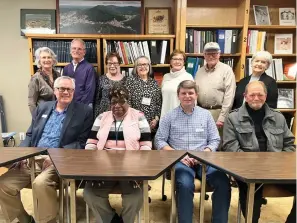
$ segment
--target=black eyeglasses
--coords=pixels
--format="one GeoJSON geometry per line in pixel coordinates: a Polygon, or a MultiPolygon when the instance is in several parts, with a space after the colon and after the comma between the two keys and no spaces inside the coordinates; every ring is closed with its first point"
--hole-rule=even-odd
{"type": "Polygon", "coordinates": [[[111,106],[112,105],[120,104],[121,105],[125,104],[127,101],[126,99],[118,99],[114,100],[115,99],[111,100],[110,104],[111,102],[111,106]]]}
{"type": "Polygon", "coordinates": [[[75,91],[73,90],[75,89],[71,88],[57,87],[56,90],[57,88],[59,92],[62,93],[66,91],[69,93],[73,93],[75,91]]]}

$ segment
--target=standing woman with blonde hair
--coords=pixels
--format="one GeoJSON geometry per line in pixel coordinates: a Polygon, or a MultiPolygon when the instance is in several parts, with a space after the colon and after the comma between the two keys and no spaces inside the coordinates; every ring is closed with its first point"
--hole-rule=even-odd
{"type": "Polygon", "coordinates": [[[46,101],[50,101],[55,100],[54,91],[53,86],[54,88],[54,82],[60,75],[56,70],[55,72],[54,67],[57,63],[57,57],[55,53],[51,49],[47,47],[40,47],[35,52],[35,63],[38,68],[37,72],[32,76],[28,86],[28,106],[32,115],[34,111],[39,104],[46,101]]]}

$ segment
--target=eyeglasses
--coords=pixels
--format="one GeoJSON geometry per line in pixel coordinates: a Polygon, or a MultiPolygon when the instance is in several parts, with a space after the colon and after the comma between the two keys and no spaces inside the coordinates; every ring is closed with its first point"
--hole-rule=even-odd
{"type": "Polygon", "coordinates": [[[119,66],[119,63],[117,62],[107,62],[107,65],[110,66],[115,66],[115,67],[119,66]]]}
{"type": "Polygon", "coordinates": [[[73,93],[75,91],[73,90],[75,89],[71,88],[57,87],[56,90],[57,88],[59,92],[62,93],[66,91],[69,93],[73,93]]]}
{"type": "Polygon", "coordinates": [[[251,94],[249,95],[250,94],[246,95],[251,98],[259,97],[257,98],[261,99],[265,97],[265,95],[263,94],[251,94]]]}
{"type": "Polygon", "coordinates": [[[182,58],[172,58],[171,60],[175,62],[183,62],[185,60],[182,58]]]}
{"type": "Polygon", "coordinates": [[[144,63],[140,64],[137,64],[137,67],[148,67],[149,65],[149,63],[144,63]]]}
{"type": "Polygon", "coordinates": [[[214,57],[218,55],[218,52],[205,52],[205,56],[210,56],[214,57]]]}
{"type": "Polygon", "coordinates": [[[71,50],[74,51],[81,51],[86,50],[84,48],[72,47],[71,46],[71,50]]]}
{"type": "Polygon", "coordinates": [[[121,105],[125,104],[127,101],[126,99],[116,99],[114,100],[115,99],[111,100],[110,104],[111,102],[111,106],[112,105],[120,104],[121,105]]]}

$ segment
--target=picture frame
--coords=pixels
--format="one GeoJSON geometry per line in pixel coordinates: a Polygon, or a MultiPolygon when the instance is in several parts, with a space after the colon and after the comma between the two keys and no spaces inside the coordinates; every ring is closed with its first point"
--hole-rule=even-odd
{"type": "Polygon", "coordinates": [[[296,25],[296,17],[295,8],[279,8],[279,25],[296,25]]]}
{"type": "Polygon", "coordinates": [[[275,34],[274,47],[274,54],[292,54],[293,52],[293,34],[275,34]]]}
{"type": "Polygon", "coordinates": [[[271,25],[269,13],[268,6],[254,5],[253,4],[253,8],[255,20],[256,25],[271,25]]]}
{"type": "Polygon", "coordinates": [[[145,24],[146,25],[145,32],[147,34],[171,34],[171,8],[169,7],[158,8],[146,7],[145,12],[146,19],[145,24]]]}
{"type": "Polygon", "coordinates": [[[61,33],[88,34],[143,34],[144,28],[144,15],[143,0],[135,0],[137,1],[129,0],[122,1],[116,0],[56,0],[57,8],[57,30],[61,33]]]}
{"type": "Polygon", "coordinates": [[[294,109],[294,90],[293,88],[287,89],[289,88],[278,88],[278,93],[277,108],[286,109],[294,109]]]}
{"type": "Polygon", "coordinates": [[[21,36],[25,36],[27,34],[55,34],[56,32],[56,10],[50,9],[21,9],[20,12],[20,20],[21,36]]]}

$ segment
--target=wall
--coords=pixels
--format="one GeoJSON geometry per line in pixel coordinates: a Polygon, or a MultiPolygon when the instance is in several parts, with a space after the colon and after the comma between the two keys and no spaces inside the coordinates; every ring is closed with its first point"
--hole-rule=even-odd
{"type": "MultiPolygon", "coordinates": [[[[28,47],[28,43],[26,38],[20,36],[20,9],[56,9],[56,0],[0,0],[0,26],[2,30],[0,35],[1,49],[0,68],[1,66],[0,79],[0,95],[2,95],[4,99],[5,112],[8,129],[8,131],[25,132],[30,124],[31,118],[27,103],[27,86],[30,79],[29,54],[28,47]]],[[[144,5],[147,7],[169,7],[173,4],[173,0],[145,0],[144,5]]]]}

